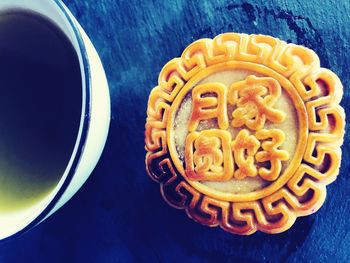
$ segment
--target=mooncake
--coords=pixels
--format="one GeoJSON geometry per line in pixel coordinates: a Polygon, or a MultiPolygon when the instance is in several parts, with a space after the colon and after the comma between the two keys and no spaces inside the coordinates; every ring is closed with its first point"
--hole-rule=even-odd
{"type": "Polygon", "coordinates": [[[290,229],[297,217],[311,215],[323,205],[326,195],[326,186],[336,179],[340,165],[345,122],[345,114],[339,103],[342,97],[343,89],[339,78],[330,70],[320,67],[320,61],[315,52],[303,46],[291,44],[270,36],[226,33],[211,39],[201,39],[190,44],[179,57],[169,61],[160,72],[158,85],[150,92],[145,129],[146,169],[150,177],[159,184],[162,196],[173,207],[185,210],[188,216],[201,224],[213,227],[218,226],[231,233],[249,235],[259,230],[268,233],[278,233],[290,229]]]}

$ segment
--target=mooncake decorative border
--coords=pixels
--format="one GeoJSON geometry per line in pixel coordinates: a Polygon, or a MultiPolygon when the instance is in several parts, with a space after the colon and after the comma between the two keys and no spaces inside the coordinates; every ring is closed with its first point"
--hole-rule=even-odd
{"type": "Polygon", "coordinates": [[[232,33],[224,33],[212,39],[201,39],[188,46],[179,58],[174,58],[165,65],[159,76],[158,85],[151,92],[148,103],[147,119],[145,127],[146,169],[150,177],[160,185],[161,194],[170,205],[179,209],[184,209],[190,218],[204,225],[213,227],[218,226],[227,231],[236,234],[249,235],[258,230],[268,233],[279,233],[291,228],[297,217],[309,215],[317,211],[322,205],[326,196],[326,186],[335,180],[339,172],[341,157],[341,146],[343,142],[345,123],[345,116],[343,108],[339,104],[344,89],[338,77],[328,69],[321,68],[319,58],[313,51],[302,46],[291,44],[269,36],[232,33]],[[304,102],[307,114],[307,122],[308,134],[302,162],[284,185],[271,194],[255,200],[228,201],[202,193],[189,184],[177,170],[171,158],[167,141],[167,126],[170,115],[170,107],[176,96],[188,81],[203,70],[213,65],[233,62],[231,61],[246,62],[252,65],[261,65],[272,70],[290,81],[304,102]]]}

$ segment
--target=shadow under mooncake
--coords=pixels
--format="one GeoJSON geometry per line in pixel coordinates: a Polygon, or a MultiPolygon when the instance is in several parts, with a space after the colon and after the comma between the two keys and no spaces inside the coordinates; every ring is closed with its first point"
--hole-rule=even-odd
{"type": "Polygon", "coordinates": [[[337,76],[329,70],[321,68],[318,56],[311,50],[301,46],[290,44],[270,36],[224,33],[213,39],[200,39],[187,47],[180,58],[174,58],[165,65],[159,76],[159,83],[151,92],[148,103],[145,139],[147,153],[146,158],[146,168],[150,177],[160,184],[162,196],[172,206],[185,210],[190,217],[201,224],[220,227],[227,231],[238,234],[250,234],[258,230],[269,233],[276,233],[284,231],[291,227],[297,217],[312,214],[320,208],[326,197],[326,185],[334,181],[339,171],[341,156],[340,147],[343,141],[345,120],[344,111],[339,105],[342,95],[342,85],[337,76]]]}

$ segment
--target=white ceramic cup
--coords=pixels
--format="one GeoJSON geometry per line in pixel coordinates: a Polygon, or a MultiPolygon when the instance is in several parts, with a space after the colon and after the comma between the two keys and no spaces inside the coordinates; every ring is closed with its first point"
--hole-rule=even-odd
{"type": "Polygon", "coordinates": [[[60,0],[0,0],[0,12],[19,9],[21,10],[38,13],[52,21],[61,29],[71,42],[77,53],[80,65],[82,81],[82,105],[78,136],[77,136],[73,152],[57,186],[42,200],[40,200],[28,209],[21,210],[9,213],[0,213],[0,240],[15,236],[26,231],[42,222],[56,211],[70,199],[80,188],[89,176],[97,163],[104,147],[108,133],[110,118],[110,100],[107,81],[103,67],[98,55],[87,35],[67,8],[60,0]]]}

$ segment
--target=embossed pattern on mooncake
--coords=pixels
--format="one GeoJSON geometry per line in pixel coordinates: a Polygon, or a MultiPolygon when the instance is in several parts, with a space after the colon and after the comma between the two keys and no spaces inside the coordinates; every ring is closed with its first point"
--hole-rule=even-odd
{"type": "Polygon", "coordinates": [[[186,211],[189,217],[202,224],[210,226],[219,226],[228,232],[247,235],[259,230],[268,233],[277,233],[290,229],[297,217],[312,214],[320,208],[325,199],[327,185],[336,179],[340,165],[345,122],[345,114],[339,103],[342,97],[342,84],[336,75],[328,69],[321,68],[318,56],[310,49],[285,42],[269,36],[226,33],[212,39],[200,39],[187,47],[180,58],[174,58],[165,65],[160,74],[158,85],[151,92],[148,104],[145,136],[147,172],[152,179],[159,183],[163,197],[172,206],[186,211]]]}

